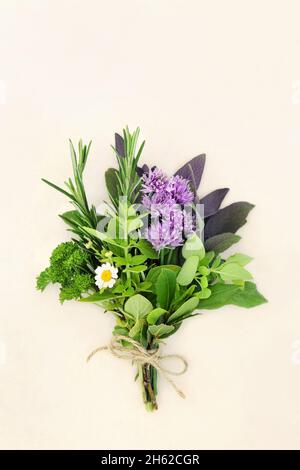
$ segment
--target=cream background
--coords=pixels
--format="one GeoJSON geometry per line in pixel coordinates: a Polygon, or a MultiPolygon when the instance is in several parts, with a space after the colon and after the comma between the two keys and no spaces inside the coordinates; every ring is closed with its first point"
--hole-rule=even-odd
{"type": "Polygon", "coordinates": [[[0,447],[21,449],[72,448],[142,448],[197,449],[224,448],[300,448],[300,380],[299,237],[300,59],[299,1],[235,0],[110,0],[0,0],[0,25],[1,239],[0,406],[0,447]],[[186,323],[177,335],[169,339],[165,351],[182,353],[189,361],[189,371],[177,381],[187,394],[186,402],[181,400],[164,380],[160,380],[159,411],[153,415],[145,413],[132,367],[104,353],[87,366],[85,358],[91,349],[109,341],[113,321],[94,306],[68,303],[61,307],[54,287],[41,294],[34,290],[35,276],[47,263],[51,249],[69,236],[57,214],[69,207],[64,197],[42,184],[41,176],[61,184],[71,173],[67,138],[93,140],[92,153],[87,167],[86,178],[90,199],[98,204],[105,195],[103,173],[114,162],[109,145],[113,142],[113,133],[126,124],[140,126],[146,142],[144,161],[158,164],[170,173],[189,158],[204,151],[208,156],[202,186],[202,194],[218,187],[228,186],[232,189],[225,202],[248,200],[257,205],[241,232],[243,238],[236,249],[256,257],[251,267],[259,287],[269,300],[269,304],[249,311],[233,307],[207,313],[186,323]]]}

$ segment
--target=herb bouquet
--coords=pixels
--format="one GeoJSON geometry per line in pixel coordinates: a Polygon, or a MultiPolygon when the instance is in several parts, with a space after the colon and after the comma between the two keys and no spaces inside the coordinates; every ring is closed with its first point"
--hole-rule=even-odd
{"type": "Polygon", "coordinates": [[[205,154],[195,157],[176,172],[174,176],[167,177],[160,168],[139,165],[144,143],[138,148],[139,128],[131,134],[127,127],[122,136],[116,133],[114,151],[118,167],[106,170],[105,179],[109,198],[98,210],[88,202],[83,181],[83,175],[91,143],[87,147],[80,140],[77,153],[71,141],[70,148],[74,179],[68,178],[63,189],[44,179],[47,184],[66,195],[74,209],[59,215],[73,234],[73,239],[56,246],[50,258],[50,264],[37,278],[37,288],[43,291],[48,284],[57,282],[60,286],[60,301],[75,299],[84,302],[94,303],[113,313],[116,321],[111,342],[107,347],[95,349],[90,356],[99,350],[108,349],[116,356],[133,361],[137,369],[137,377],[141,384],[146,408],[151,411],[157,409],[157,376],[159,372],[170,382],[179,394],[183,395],[170,376],[185,372],[186,362],[179,356],[171,356],[183,362],[183,371],[175,373],[165,368],[163,360],[170,356],[160,356],[160,345],[167,337],[176,333],[186,319],[198,315],[201,310],[219,308],[228,304],[244,307],[253,307],[267,301],[257,290],[250,273],[245,267],[252,259],[248,256],[238,253],[226,258],[222,253],[241,239],[236,233],[246,222],[246,218],[253,205],[247,202],[237,202],[220,209],[221,203],[228,192],[227,188],[218,189],[201,198],[197,194],[205,163],[205,154]]]}

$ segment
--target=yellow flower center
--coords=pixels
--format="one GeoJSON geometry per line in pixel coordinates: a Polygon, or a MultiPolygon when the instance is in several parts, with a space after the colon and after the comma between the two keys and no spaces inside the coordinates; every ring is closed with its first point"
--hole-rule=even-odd
{"type": "Polygon", "coordinates": [[[101,275],[101,279],[105,282],[107,282],[111,280],[112,276],[112,274],[110,270],[104,270],[101,275]]]}

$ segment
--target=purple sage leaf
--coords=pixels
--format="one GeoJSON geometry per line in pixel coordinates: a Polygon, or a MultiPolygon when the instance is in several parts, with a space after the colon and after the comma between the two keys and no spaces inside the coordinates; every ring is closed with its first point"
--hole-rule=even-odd
{"type": "Polygon", "coordinates": [[[221,188],[223,189],[218,189],[214,191],[213,191],[202,198],[200,200],[200,204],[204,204],[204,217],[208,217],[216,213],[220,207],[220,206],[222,202],[229,190],[229,188],[221,188]]]}
{"type": "Polygon", "coordinates": [[[214,236],[227,232],[234,233],[241,227],[246,223],[247,216],[254,205],[247,202],[236,202],[220,210],[216,213],[207,219],[205,226],[204,233],[205,240],[214,236]]]}
{"type": "Polygon", "coordinates": [[[207,239],[205,243],[205,247],[206,251],[213,251],[217,254],[221,253],[228,249],[229,247],[238,242],[241,238],[241,237],[232,233],[221,233],[223,234],[216,235],[212,237],[207,239]]]}
{"type": "Polygon", "coordinates": [[[115,133],[115,148],[119,156],[123,157],[125,156],[124,141],[123,137],[117,133],[115,133]]]}
{"type": "Polygon", "coordinates": [[[178,175],[190,181],[191,182],[193,191],[196,192],[200,184],[205,164],[206,157],[204,153],[200,155],[195,157],[178,170],[175,174],[175,176],[178,175]]]}
{"type": "Polygon", "coordinates": [[[149,172],[149,167],[145,164],[142,165],[144,166],[140,167],[138,166],[136,170],[137,173],[140,178],[142,178],[144,174],[149,172]]]}

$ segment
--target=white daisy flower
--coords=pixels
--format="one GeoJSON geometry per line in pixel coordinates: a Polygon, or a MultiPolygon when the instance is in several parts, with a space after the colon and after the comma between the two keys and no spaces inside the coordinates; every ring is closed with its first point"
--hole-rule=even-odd
{"type": "Polygon", "coordinates": [[[117,272],[118,274],[118,269],[113,266],[109,263],[107,262],[96,268],[95,273],[96,271],[95,281],[96,279],[96,285],[100,288],[98,289],[107,288],[112,288],[116,281],[118,277],[117,272]]]}

